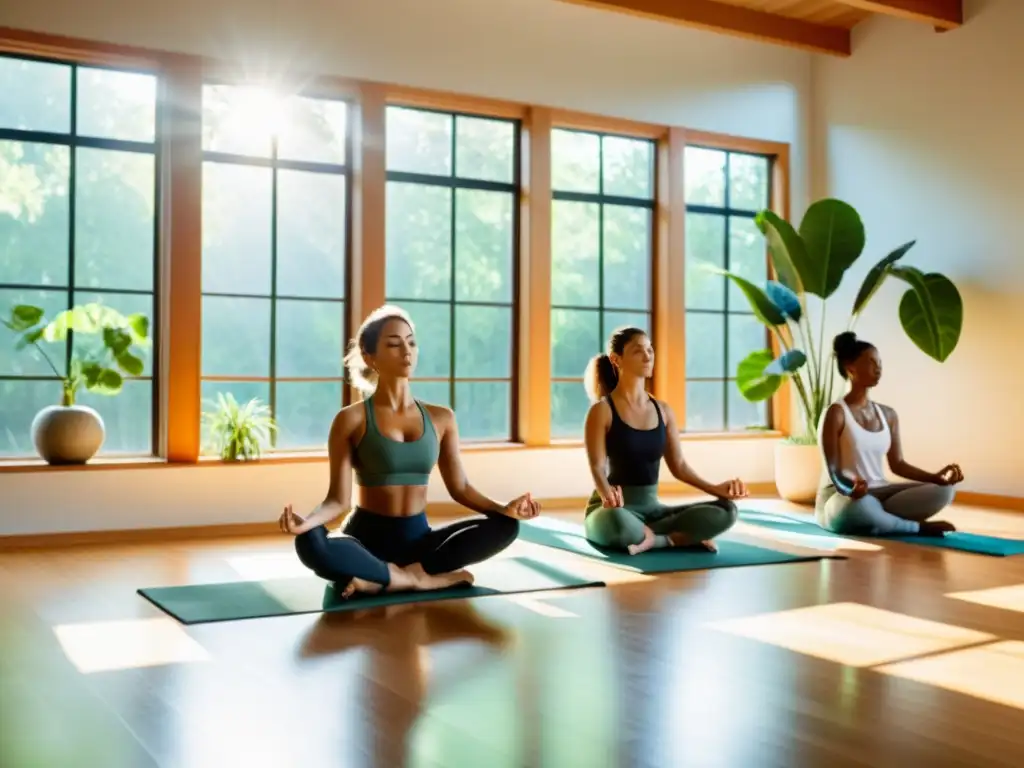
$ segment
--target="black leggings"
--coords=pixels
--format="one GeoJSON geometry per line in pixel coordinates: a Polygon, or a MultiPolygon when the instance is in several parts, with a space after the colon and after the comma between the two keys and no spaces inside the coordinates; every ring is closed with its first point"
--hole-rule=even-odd
{"type": "Polygon", "coordinates": [[[418,562],[428,574],[448,573],[487,559],[507,548],[518,537],[519,525],[518,520],[500,515],[471,517],[434,529],[430,528],[424,512],[408,517],[391,517],[358,508],[343,523],[343,537],[328,537],[326,527],[320,526],[297,536],[295,540],[296,552],[301,562],[319,577],[343,587],[354,577],[386,586],[390,584],[389,562],[401,568],[418,562]]]}

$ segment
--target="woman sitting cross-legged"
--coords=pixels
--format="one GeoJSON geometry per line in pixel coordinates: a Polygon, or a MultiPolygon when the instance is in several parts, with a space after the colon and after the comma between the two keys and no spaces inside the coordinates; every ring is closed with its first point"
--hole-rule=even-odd
{"type": "Polygon", "coordinates": [[[939,536],[956,529],[950,522],[929,520],[953,502],[954,485],[964,479],[959,465],[951,464],[934,474],[911,465],[903,458],[898,419],[894,409],[873,402],[867,393],[881,381],[881,362],[876,346],[857,338],[852,332],[843,332],[834,339],[833,346],[839,374],[850,383],[849,393],[828,407],[819,427],[819,438],[829,482],[823,485],[816,499],[816,519],[823,528],[839,534],[878,536],[903,535],[939,536]],[[892,472],[912,482],[890,483],[882,470],[886,457],[892,472]]]}
{"type": "Polygon", "coordinates": [[[626,327],[616,330],[609,340],[608,353],[594,357],[584,376],[593,404],[588,411],[585,427],[585,441],[590,469],[596,487],[586,508],[584,524],[586,536],[594,544],[635,554],[654,548],[673,547],[696,547],[717,552],[713,539],[731,528],[737,520],[737,509],[732,500],[748,496],[743,482],[735,478],[714,486],[699,477],[683,458],[673,409],[646,393],[645,382],[653,374],[654,352],[647,334],[639,328],[626,327]],[[713,500],[672,506],[662,504],[657,496],[660,467],[663,457],[673,477],[717,498],[713,500]]]}
{"type": "Polygon", "coordinates": [[[365,400],[342,409],[333,420],[328,439],[329,485],[325,500],[304,519],[287,506],[279,520],[281,531],[295,535],[295,548],[300,561],[323,579],[333,582],[345,598],[357,592],[431,590],[474,581],[465,566],[487,560],[505,549],[517,538],[520,519],[534,518],[540,507],[527,493],[503,505],[486,497],[469,483],[460,461],[458,429],[454,412],[446,407],[421,403],[412,396],[409,382],[418,357],[412,321],[401,309],[385,306],[372,313],[364,322],[345,359],[354,382],[365,394],[365,400]],[[453,500],[480,514],[432,529],[425,514],[428,481],[435,464],[453,500]],[[342,523],[342,536],[328,537],[327,526],[350,510],[353,469],[359,489],[359,504],[342,523]]]}

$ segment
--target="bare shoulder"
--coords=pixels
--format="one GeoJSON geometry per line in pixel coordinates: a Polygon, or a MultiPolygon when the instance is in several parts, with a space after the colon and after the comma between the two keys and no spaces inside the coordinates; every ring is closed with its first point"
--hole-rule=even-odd
{"type": "Polygon", "coordinates": [[[888,421],[892,423],[898,418],[895,410],[893,407],[879,403],[875,403],[888,421]]]}
{"type": "Polygon", "coordinates": [[[611,414],[611,407],[603,397],[602,399],[590,405],[587,414],[587,419],[596,418],[600,420],[606,419],[610,420],[611,414]]]}
{"type": "Polygon", "coordinates": [[[342,408],[337,413],[334,418],[332,426],[332,431],[337,430],[344,434],[352,434],[365,427],[366,419],[365,403],[362,401],[358,401],[342,408]]]}
{"type": "Polygon", "coordinates": [[[435,425],[445,428],[456,422],[455,413],[451,407],[419,401],[426,411],[435,425]]]}
{"type": "Polygon", "coordinates": [[[671,420],[675,421],[675,413],[671,406],[665,401],[658,399],[654,399],[656,406],[661,412],[666,421],[671,420]]]}

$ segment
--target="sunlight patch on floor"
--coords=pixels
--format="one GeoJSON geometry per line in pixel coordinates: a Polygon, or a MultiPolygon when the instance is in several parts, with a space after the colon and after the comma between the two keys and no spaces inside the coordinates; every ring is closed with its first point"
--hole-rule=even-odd
{"type": "Polygon", "coordinates": [[[829,552],[848,551],[882,551],[883,547],[863,541],[842,538],[825,535],[807,534],[790,531],[771,529],[742,522],[736,524],[730,533],[734,532],[752,540],[773,543],[794,545],[804,551],[808,550],[829,552]]]}
{"type": "Polygon", "coordinates": [[[1024,584],[1020,584],[986,589],[949,593],[945,595],[949,598],[984,606],[1024,613],[1024,584]]]}
{"type": "Polygon", "coordinates": [[[1024,709],[1024,641],[1002,641],[974,648],[958,650],[929,657],[880,666],[875,671],[901,679],[914,681],[1019,709],[1024,709]]]}
{"type": "Polygon", "coordinates": [[[84,674],[107,671],[204,661],[208,661],[210,657],[206,650],[174,620],[163,618],[143,619],[55,625],[54,632],[67,658],[84,674]]]}
{"type": "Polygon", "coordinates": [[[930,621],[855,603],[834,603],[710,623],[706,626],[716,630],[766,643],[807,655],[856,667],[865,667],[993,640],[995,636],[956,626],[930,621]]]}
{"type": "Polygon", "coordinates": [[[229,565],[246,580],[256,581],[283,578],[297,578],[314,576],[310,570],[302,564],[294,552],[264,552],[233,556],[226,558],[229,565]]]}
{"type": "Polygon", "coordinates": [[[512,595],[507,598],[511,602],[536,614],[550,618],[579,618],[579,615],[558,606],[550,604],[547,597],[538,595],[512,595]]]}

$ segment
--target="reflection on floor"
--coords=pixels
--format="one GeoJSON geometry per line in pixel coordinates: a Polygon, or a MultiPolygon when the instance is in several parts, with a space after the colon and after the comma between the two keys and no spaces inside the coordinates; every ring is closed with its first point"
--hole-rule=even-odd
{"type": "MultiPolygon", "coordinates": [[[[740,766],[1020,766],[1024,756],[1024,556],[1000,558],[901,544],[865,544],[740,525],[737,537],[795,552],[841,550],[850,559],[648,576],[603,567],[599,563],[520,542],[506,555],[538,555],[607,582],[609,587],[182,627],[134,593],[137,586],[304,576],[285,537],[0,554],[0,766],[338,766],[511,768],[515,766],[740,766]]],[[[1024,538],[1024,515],[957,507],[950,516],[963,530],[1024,538]]],[[[792,509],[779,501],[757,501],[765,511],[792,509]]]]}

